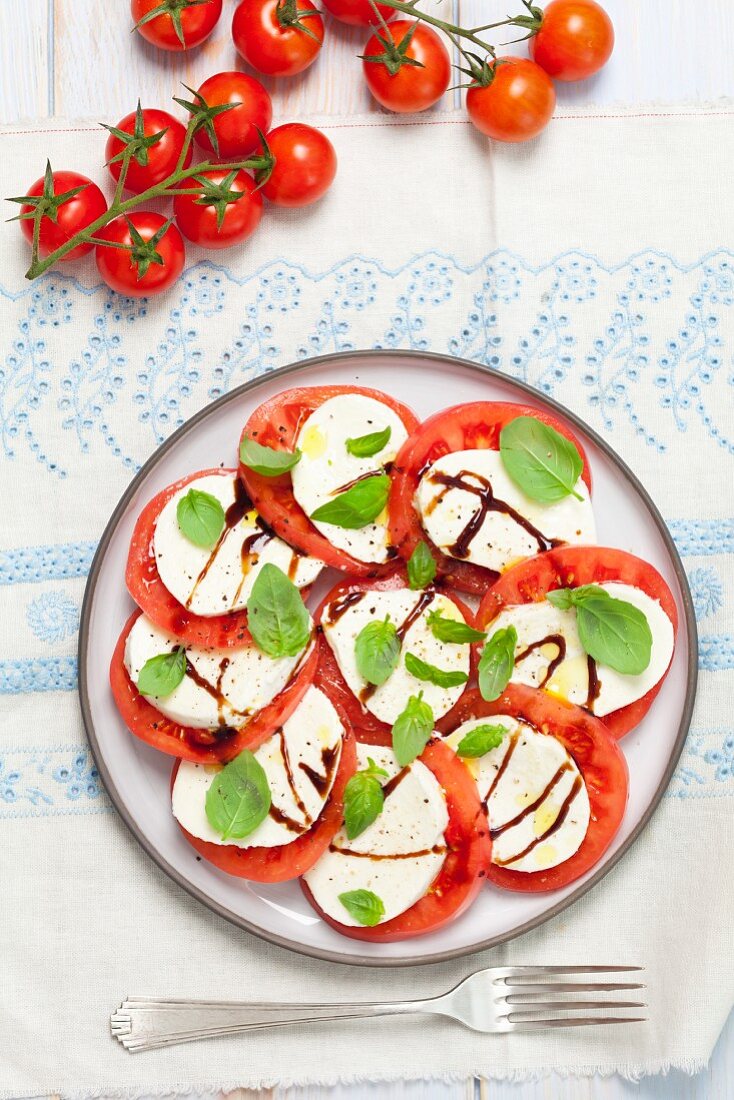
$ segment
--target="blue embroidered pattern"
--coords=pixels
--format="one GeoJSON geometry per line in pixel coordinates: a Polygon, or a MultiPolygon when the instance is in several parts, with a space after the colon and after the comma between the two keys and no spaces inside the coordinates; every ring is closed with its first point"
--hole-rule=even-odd
{"type": "Polygon", "coordinates": [[[111,805],[100,783],[99,776],[88,749],[73,745],[63,745],[56,747],[34,747],[0,752],[0,817],[39,816],[50,814],[104,812],[111,810],[111,805]]]}
{"type": "Polygon", "coordinates": [[[8,585],[39,582],[49,580],[57,580],[87,576],[97,544],[93,542],[69,542],[71,543],[25,547],[0,552],[0,585],[8,585]]]}
{"type": "Polygon", "coordinates": [[[75,634],[79,624],[79,612],[76,603],[64,594],[51,591],[41,595],[29,603],[26,614],[28,623],[35,636],[44,641],[51,643],[59,642],[75,634]]]}

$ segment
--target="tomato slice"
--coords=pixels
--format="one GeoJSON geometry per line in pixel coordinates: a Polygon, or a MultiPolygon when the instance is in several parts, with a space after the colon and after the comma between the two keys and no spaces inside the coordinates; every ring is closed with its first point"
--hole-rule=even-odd
{"type": "Polygon", "coordinates": [[[516,871],[490,862],[486,870],[489,881],[504,889],[527,892],[539,892],[560,889],[583,875],[595,865],[609,846],[621,825],[628,798],[628,768],[623,754],[603,723],[581,708],[524,685],[511,684],[494,702],[486,702],[475,688],[467,692],[457,706],[454,729],[471,719],[500,715],[509,715],[558,740],[574,760],[585,782],[590,804],[590,820],[586,835],[579,849],[564,862],[546,870],[531,872],[516,871]]]}
{"type": "MultiPolygon", "coordinates": [[[[675,636],[678,625],[677,607],[671,591],[664,579],[652,565],[624,551],[614,548],[591,546],[558,548],[538,555],[514,566],[501,576],[482,599],[476,616],[479,629],[486,629],[501,611],[510,606],[544,600],[546,593],[558,588],[577,587],[614,581],[636,587],[658,602],[671,621],[675,636]]],[[[639,699],[599,719],[618,740],[641,722],[659,691],[666,676],[667,670],[658,683],[639,699]]]]}
{"type": "Polygon", "coordinates": [[[178,491],[193,481],[205,476],[216,475],[236,476],[237,470],[216,468],[196,472],[181,479],[160,492],[148,503],[139,516],[133,532],[126,569],[126,584],[131,596],[142,610],[155,624],[188,644],[209,648],[243,647],[252,643],[247,626],[247,614],[245,610],[211,617],[201,617],[186,609],[164,585],[159,573],[153,547],[156,522],[163,508],[178,491]]]}
{"type": "Polygon", "coordinates": [[[486,817],[476,786],[467,769],[449,747],[435,738],[427,746],[419,759],[431,770],[443,789],[446,799],[449,821],[445,836],[449,851],[438,875],[426,895],[404,912],[391,920],[371,928],[345,926],[329,917],[320,909],[307,885],[302,881],[301,886],[309,902],[325,921],[345,936],[375,942],[390,942],[414,937],[435,931],[459,916],[475,899],[485,879],[491,856],[491,846],[486,817]]]}
{"type": "Polygon", "coordinates": [[[568,425],[553,415],[524,404],[481,401],[451,407],[428,418],[404,444],[395,460],[389,504],[389,527],[391,540],[401,556],[407,560],[419,542],[424,541],[432,551],[440,578],[461,591],[481,596],[498,575],[493,570],[443,554],[432,542],[424,530],[414,504],[414,497],[424,470],[445,454],[472,449],[498,450],[501,429],[518,416],[531,416],[549,425],[572,441],[578,449],[584,463],[582,477],[591,492],[591,471],[582,444],[568,425]]]}
{"type": "MultiPolygon", "coordinates": [[[[260,514],[279,536],[302,552],[317,558],[334,567],[358,576],[369,577],[383,575],[391,570],[393,563],[389,562],[382,564],[361,562],[346,552],[333,546],[327,538],[317,530],[295,499],[290,474],[269,478],[257,474],[240,464],[239,472],[248,492],[260,514]]],[[[283,392],[260,405],[250,416],[243,430],[242,437],[251,437],[261,444],[280,450],[292,451],[302,423],[319,407],[331,398],[345,394],[360,394],[382,402],[399,416],[409,434],[417,429],[419,421],[409,408],[382,391],[356,386],[320,386],[294,388],[283,392]]]]}
{"type": "MultiPolygon", "coordinates": [[[[357,769],[357,761],[354,734],[343,711],[338,712],[345,730],[339,765],[330,794],[318,819],[309,830],[290,843],[276,847],[254,847],[245,849],[232,845],[217,845],[194,837],[178,823],[184,836],[200,855],[226,873],[259,882],[282,882],[297,878],[308,870],[326,850],[342,824],[344,792],[348,781],[357,769]]],[[[171,790],[179,765],[178,760],[172,771],[171,790]]],[[[332,700],[336,710],[339,705],[332,700]]]]}
{"type": "Polygon", "coordinates": [[[314,646],[285,688],[233,735],[227,737],[226,741],[217,741],[216,732],[182,726],[163,715],[139,692],[129,676],[124,663],[125,644],[130,630],[142,612],[136,609],[127,621],[115,647],[110,666],[110,685],[115,702],[125,724],[134,735],[161,751],[174,756],[200,763],[228,762],[244,748],[255,749],[288,718],[298,704],[313,680],[318,662],[318,648],[314,646]]]}
{"type": "MultiPolygon", "coordinates": [[[[330,699],[341,707],[347,715],[358,742],[392,746],[392,726],[381,721],[362,705],[344,679],[334,655],[320,627],[322,616],[327,606],[335,599],[355,592],[382,591],[403,588],[408,585],[406,573],[398,567],[393,566],[393,573],[371,580],[360,578],[348,578],[338,583],[325,597],[313,616],[317,624],[319,656],[315,684],[327,693],[330,699]]],[[[474,626],[474,613],[451,592],[441,586],[438,591],[449,598],[458,608],[468,625],[474,626]]],[[[453,727],[453,717],[457,704],[435,723],[438,730],[444,732],[453,727]]],[[[472,646],[469,683],[474,676],[478,654],[472,646]]]]}

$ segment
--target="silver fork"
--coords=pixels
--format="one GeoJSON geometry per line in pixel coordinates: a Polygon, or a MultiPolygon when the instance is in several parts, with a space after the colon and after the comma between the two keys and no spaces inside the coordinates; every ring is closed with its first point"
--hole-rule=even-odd
{"type": "Polygon", "coordinates": [[[645,988],[642,982],[588,980],[591,976],[624,974],[642,971],[642,966],[524,966],[488,968],[470,975],[457,986],[443,995],[420,1000],[376,1003],[297,1004],[224,1001],[160,1000],[148,998],[128,998],[111,1016],[111,1033],[131,1052],[154,1049],[196,1040],[301,1023],[408,1014],[445,1015],[476,1031],[488,1033],[533,1031],[540,1029],[641,1022],[647,1017],[619,1014],[620,1009],[644,1009],[644,1002],[602,998],[598,995],[645,988]],[[558,976],[579,976],[580,981],[558,980],[558,976]]]}

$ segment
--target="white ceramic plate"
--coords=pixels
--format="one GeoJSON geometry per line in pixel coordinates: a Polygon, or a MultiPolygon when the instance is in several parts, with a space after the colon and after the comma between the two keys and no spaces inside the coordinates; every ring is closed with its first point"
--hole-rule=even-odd
{"type": "Polygon", "coordinates": [[[696,687],[696,623],[682,565],[659,513],[636,478],[599,436],[559,406],[519,383],[481,366],[444,356],[407,352],[359,352],[313,359],[275,372],[237,389],[201,411],[159,448],[133,481],[109,520],[91,569],[82,614],[79,655],[80,693],[85,725],[99,771],[112,800],[139,842],[160,867],[197,899],[232,922],[271,941],[303,953],[347,963],[381,966],[437,961],[501,943],[549,919],[600,879],[638,836],[659,801],[677,762],[689,723],[696,687]],[[229,876],[197,857],[182,836],[170,812],[169,784],[172,761],[129,734],[117,713],[108,684],[108,665],[118,636],[133,606],[124,584],[125,565],[133,527],[140,510],[154,494],[184,475],[219,464],[236,465],[237,444],[245,419],[258,404],[292,385],[361,384],[385,390],[424,417],[449,405],[482,399],[520,401],[566,416],[585,445],[592,469],[599,542],[628,550],[652,563],[667,580],[678,604],[680,624],[673,666],[646,720],[622,741],[630,772],[629,804],[621,830],[601,862],[584,878],[565,889],[546,894],[513,894],[487,885],[469,911],[444,929],[418,939],[390,944],[369,944],[343,937],[319,919],[303,897],[298,882],[264,886],[229,876]]]}

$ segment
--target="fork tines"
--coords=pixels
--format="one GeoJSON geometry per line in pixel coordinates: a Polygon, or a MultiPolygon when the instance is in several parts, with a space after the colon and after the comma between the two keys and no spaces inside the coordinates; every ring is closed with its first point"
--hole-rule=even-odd
{"type": "Polygon", "coordinates": [[[522,966],[499,968],[494,983],[498,990],[494,1008],[499,1009],[496,1019],[509,1030],[533,1030],[606,1024],[643,1022],[647,1016],[619,1014],[621,1009],[641,1009],[647,1007],[645,1001],[599,998],[597,994],[646,989],[644,982],[612,981],[552,981],[553,977],[570,975],[585,976],[628,974],[642,971],[643,967],[612,965],[578,966],[560,966],[522,966]],[[595,994],[589,999],[580,999],[579,994],[595,994]],[[594,1011],[594,1015],[578,1016],[579,1012],[588,1013],[594,1011]],[[606,1010],[610,1014],[598,1015],[598,1010],[606,1010]]]}

